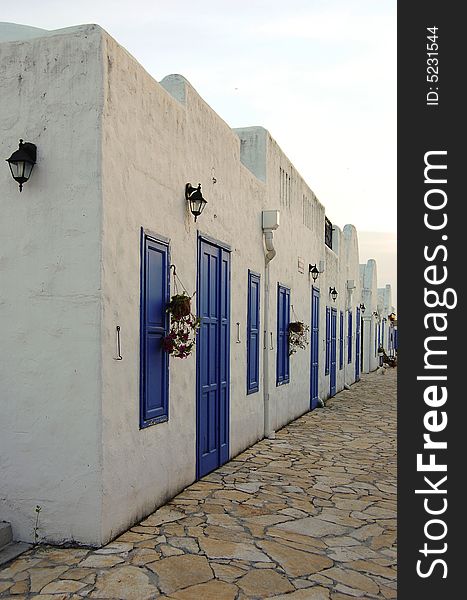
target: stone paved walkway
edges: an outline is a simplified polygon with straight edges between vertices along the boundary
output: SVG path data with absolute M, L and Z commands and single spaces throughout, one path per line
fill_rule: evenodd
M 327 403 L 326 408 L 313 411 L 282 429 L 275 440 L 263 440 L 218 470 L 189 487 L 170 502 L 104 548 L 97 550 L 37 546 L 0 570 L 0 599 L 80 600 L 84 597 L 129 600 L 168 598 L 175 600 L 247 600 L 273 597 L 277 600 L 343 600 L 358 597 L 393 599 L 396 594 L 396 371 L 387 370 L 385 375 L 371 374 Z

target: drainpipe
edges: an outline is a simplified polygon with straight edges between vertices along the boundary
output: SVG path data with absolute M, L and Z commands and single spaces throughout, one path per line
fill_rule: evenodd
M 355 285 L 354 280 L 346 280 L 346 288 L 345 311 L 344 316 L 346 336 L 345 339 L 348 339 L 348 312 L 350 308 L 351 303 L 351 299 L 352 293 L 356 286 Z M 348 344 L 347 347 L 347 352 L 344 356 L 344 390 L 350 390 L 350 385 L 347 384 L 346 379 L 346 370 L 348 350 Z M 355 327 L 354 321 L 353 326 Z M 345 343 L 344 346 L 345 349 Z
M 264 437 L 271 439 L 275 439 L 275 432 L 271 422 L 271 412 L 269 390 L 269 347 L 268 343 L 269 321 L 270 280 L 269 264 L 276 255 L 276 251 L 273 244 L 273 231 L 279 227 L 279 211 L 269 211 L 262 212 L 264 240 L 266 250 L 265 257 L 265 289 L 264 312 L 264 333 L 263 356 L 263 388 L 264 410 Z

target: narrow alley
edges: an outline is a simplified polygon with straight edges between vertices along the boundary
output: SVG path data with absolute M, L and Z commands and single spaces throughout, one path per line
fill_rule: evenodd
M 361 381 L 327 401 L 326 407 L 307 414 L 282 429 L 274 440 L 263 440 L 189 487 L 163 507 L 100 550 L 37 546 L 0 570 L 0 598 L 57 600 L 89 598 L 143 600 L 162 597 L 177 600 L 241 600 L 273 597 L 277 600 L 343 600 L 358 597 L 396 599 L 396 369 L 386 369 L 384 376 L 376 372 L 363 376 Z

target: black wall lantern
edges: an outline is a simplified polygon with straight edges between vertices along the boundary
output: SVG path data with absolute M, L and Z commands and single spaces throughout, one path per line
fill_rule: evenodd
M 190 210 L 194 217 L 195 223 L 198 216 L 200 216 L 204 209 L 207 202 L 203 197 L 201 191 L 201 184 L 198 184 L 198 188 L 194 188 L 190 183 L 187 183 L 185 189 L 185 197 L 188 202 L 190 206 Z
M 335 287 L 330 287 L 329 290 L 329 292 L 334 302 L 335 301 L 336 301 L 338 293 Z
M 362 313 L 364 313 L 366 309 L 366 308 L 364 304 L 365 303 L 360 303 L 360 309 Z
M 21 138 L 19 141 L 19 148 L 10 157 L 7 161 L 9 164 L 10 170 L 13 177 L 19 184 L 19 190 L 21 193 L 23 184 L 27 182 L 30 176 L 36 160 L 37 152 L 37 148 L 35 144 L 28 142 L 24 142 Z
M 312 277 L 315 283 L 319 275 L 319 271 L 316 265 L 317 264 L 313 265 L 309 264 L 309 273 L 310 273 Z

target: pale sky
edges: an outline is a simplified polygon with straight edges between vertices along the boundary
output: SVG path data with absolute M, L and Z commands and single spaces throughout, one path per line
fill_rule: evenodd
M 352 222 L 360 232 L 387 232 L 388 252 L 393 258 L 395 272 L 396 194 L 396 0 L 131 0 L 81 0 L 74 2 L 59 0 L 24 0 L 14 3 L 1 0 L 0 20 L 50 29 L 55 29 L 85 23 L 97 23 L 105 29 L 138 60 L 157 81 L 171 73 L 183 74 L 207 102 L 232 127 L 262 125 L 270 132 L 324 205 L 328 217 L 340 227 Z

